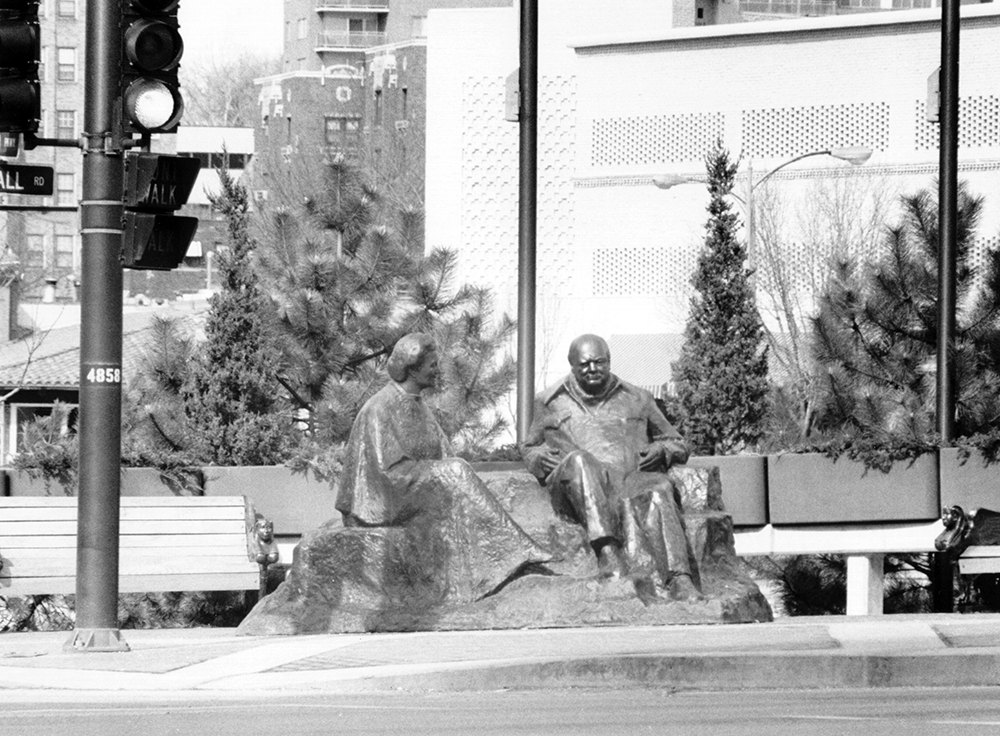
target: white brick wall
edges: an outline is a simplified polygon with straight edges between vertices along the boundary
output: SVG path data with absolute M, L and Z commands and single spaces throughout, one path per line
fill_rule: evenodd
M 796 216 L 813 185 L 834 176 L 865 177 L 894 194 L 932 186 L 937 170 L 936 129 L 922 119 L 927 77 L 940 63 L 940 10 L 914 11 L 672 29 L 668 12 L 650 13 L 661 4 L 638 0 L 618 16 L 609 16 L 606 3 L 554 0 L 541 4 L 539 222 L 539 384 L 563 373 L 565 348 L 573 336 L 587 330 L 605 334 L 679 332 L 686 316 L 690 274 L 703 238 L 706 194 L 700 185 L 661 191 L 650 185 L 651 174 L 703 175 L 700 149 L 720 131 L 734 157 L 744 150 L 743 173 L 751 165 L 756 178 L 795 155 L 833 146 L 868 145 L 876 152 L 860 170 L 826 157 L 815 157 L 784 170 L 772 179 L 786 209 L 790 239 L 796 238 Z M 517 125 L 494 119 L 502 113 L 502 98 L 484 92 L 516 68 L 518 41 L 514 11 L 432 11 L 429 35 L 427 217 L 427 244 L 457 248 L 462 255 L 462 278 L 498 286 L 501 307 L 512 311 L 516 301 L 517 199 Z M 960 177 L 988 199 L 981 237 L 992 238 L 1000 228 L 1000 177 L 1000 19 L 1000 10 L 990 4 L 962 6 Z

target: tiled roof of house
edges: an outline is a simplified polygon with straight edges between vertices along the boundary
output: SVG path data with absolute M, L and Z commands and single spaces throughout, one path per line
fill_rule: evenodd
M 26 389 L 59 388 L 76 389 L 79 385 L 80 357 L 80 325 L 75 325 L 31 334 L 24 338 L 0 344 L 0 390 L 8 391 L 16 387 Z M 156 319 L 174 318 L 180 320 L 182 329 L 192 332 L 202 329 L 206 307 L 186 305 L 182 307 L 170 306 L 123 314 L 122 368 L 126 378 L 134 374 L 153 336 L 152 327 Z

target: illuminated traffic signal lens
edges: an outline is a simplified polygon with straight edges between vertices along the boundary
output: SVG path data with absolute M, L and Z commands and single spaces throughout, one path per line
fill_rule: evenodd
M 130 118 L 143 129 L 151 131 L 171 127 L 178 122 L 183 112 L 183 101 L 178 91 L 155 79 L 138 79 L 129 86 L 125 93 L 124 101 L 125 109 Z

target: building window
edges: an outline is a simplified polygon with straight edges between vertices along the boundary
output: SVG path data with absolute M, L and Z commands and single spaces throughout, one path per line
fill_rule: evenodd
M 49 52 L 49 46 L 42 46 L 40 50 L 38 72 L 39 79 L 42 83 L 48 81 L 47 74 L 48 65 L 47 60 Z
M 45 266 L 45 261 L 44 236 L 39 234 L 30 234 L 26 236 L 25 243 L 24 261 L 27 268 L 38 269 L 43 269 Z
M 327 116 L 324 120 L 324 139 L 327 146 L 344 151 L 353 149 L 356 145 L 358 135 L 360 128 L 360 122 L 358 118 L 335 116 Z
M 411 34 L 413 38 L 426 38 L 426 16 L 413 16 L 411 19 Z
M 56 113 L 56 123 L 57 127 L 56 134 L 56 138 L 71 140 L 76 138 L 76 111 L 72 110 L 58 110 Z
M 57 81 L 62 82 L 77 82 L 77 50 L 74 48 L 59 48 L 57 51 Z
M 7 404 L 4 408 L 4 444 L 6 448 L 8 459 L 24 450 L 24 431 L 28 424 L 43 418 L 53 416 L 55 409 L 52 404 Z M 76 432 L 78 421 L 78 407 L 70 405 L 64 405 L 64 409 L 57 415 L 58 427 L 60 434 Z
M 62 269 L 72 270 L 74 267 L 74 237 L 71 235 L 55 235 L 55 268 Z
M 75 187 L 75 175 L 71 173 L 58 173 L 56 179 L 56 205 L 62 205 L 75 206 L 77 202 Z
M 77 4 L 76 0 L 57 0 L 57 15 L 60 17 L 70 17 L 75 18 L 77 11 Z
M 297 27 L 297 38 L 301 40 L 307 38 L 307 21 L 304 17 L 298 20 Z

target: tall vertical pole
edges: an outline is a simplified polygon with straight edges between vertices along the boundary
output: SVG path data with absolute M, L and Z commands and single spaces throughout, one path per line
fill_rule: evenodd
M 939 203 L 939 257 L 937 367 L 937 394 L 936 398 L 937 428 L 942 446 L 950 446 L 954 443 L 955 423 L 955 388 L 954 343 L 956 315 L 957 169 L 958 143 L 959 33 L 960 23 L 959 0 L 943 0 L 942 13 L 941 80 Z
M 78 506 L 76 600 L 76 629 L 64 648 L 76 651 L 121 651 L 129 649 L 118 630 L 119 527 L 122 322 L 122 269 L 120 264 L 123 172 L 121 135 L 115 122 L 114 107 L 120 70 L 120 0 L 88 0 L 87 11 L 84 154 L 81 211 L 82 260 L 82 304 L 79 425 L 80 479 Z
M 519 133 L 519 174 L 518 326 L 517 413 L 517 438 L 520 443 L 526 439 L 532 418 L 534 396 L 536 275 L 537 131 L 538 41 L 538 0 L 520 0 Z
M 956 276 L 957 262 L 957 194 L 959 55 L 960 0 L 943 0 L 940 84 L 939 217 L 938 308 L 936 415 L 940 446 L 947 447 L 955 443 L 955 344 L 957 292 Z M 931 560 L 933 609 L 937 612 L 953 611 L 953 564 L 946 554 L 934 553 Z

